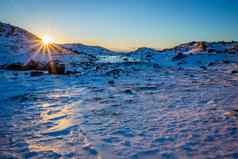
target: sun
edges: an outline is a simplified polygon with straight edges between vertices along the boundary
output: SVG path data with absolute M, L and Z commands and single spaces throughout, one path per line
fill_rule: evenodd
M 46 35 L 45 34 L 42 38 L 42 41 L 44 45 L 48 45 L 48 44 L 52 43 L 52 38 L 50 36 Z

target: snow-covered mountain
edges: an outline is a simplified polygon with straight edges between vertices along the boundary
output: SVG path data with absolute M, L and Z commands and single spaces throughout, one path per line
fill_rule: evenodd
M 236 63 L 238 60 L 238 42 L 233 41 L 231 42 L 206 42 L 200 41 L 181 44 L 172 48 L 160 50 L 142 47 L 130 52 L 117 52 L 98 46 L 90 46 L 82 44 L 50 44 L 47 50 L 42 43 L 40 38 L 29 32 L 18 27 L 3 23 L 0 23 L 0 64 L 19 63 L 26 63 L 31 60 L 47 63 L 49 60 L 56 59 L 65 63 L 76 64 L 83 62 L 90 62 L 95 61 L 99 63 L 104 62 L 115 63 L 128 62 L 126 63 L 135 62 L 147 62 L 157 64 L 162 67 L 204 67 L 225 62 L 226 63 Z

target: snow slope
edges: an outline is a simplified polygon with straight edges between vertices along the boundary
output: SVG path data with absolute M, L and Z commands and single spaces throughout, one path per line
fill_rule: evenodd
M 52 59 L 49 58 L 56 59 L 60 59 L 65 58 L 65 60 L 72 59 L 71 57 L 74 56 L 74 59 L 77 58 L 77 54 L 69 50 L 64 48 L 57 44 L 50 44 L 48 47 L 44 46 L 40 38 L 29 32 L 25 30 L 15 26 L 9 25 L 11 24 L 0 23 L 0 64 L 19 63 L 26 63 L 31 60 L 47 63 L 47 62 Z

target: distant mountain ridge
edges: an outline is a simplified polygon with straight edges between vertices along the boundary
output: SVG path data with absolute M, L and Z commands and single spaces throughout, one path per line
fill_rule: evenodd
M 110 54 L 114 52 L 116 52 L 111 50 L 110 50 L 106 48 L 99 46 L 92 46 L 79 43 L 72 43 L 68 44 L 58 44 L 61 46 L 67 49 L 69 49 L 75 52 L 81 53 L 80 52 L 91 54 L 99 53 L 100 55 L 100 53 L 103 54 Z

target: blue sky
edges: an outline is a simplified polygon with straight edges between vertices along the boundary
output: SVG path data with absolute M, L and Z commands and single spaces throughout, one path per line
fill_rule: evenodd
M 222 40 L 238 40 L 238 0 L 0 0 L 0 21 L 7 22 L 25 28 L 39 36 L 47 34 L 51 36 L 55 41 L 60 43 L 77 42 L 95 45 L 99 45 L 117 50 L 126 50 L 144 46 L 156 48 L 164 48 L 171 47 L 179 43 L 197 40 L 215 41 Z

